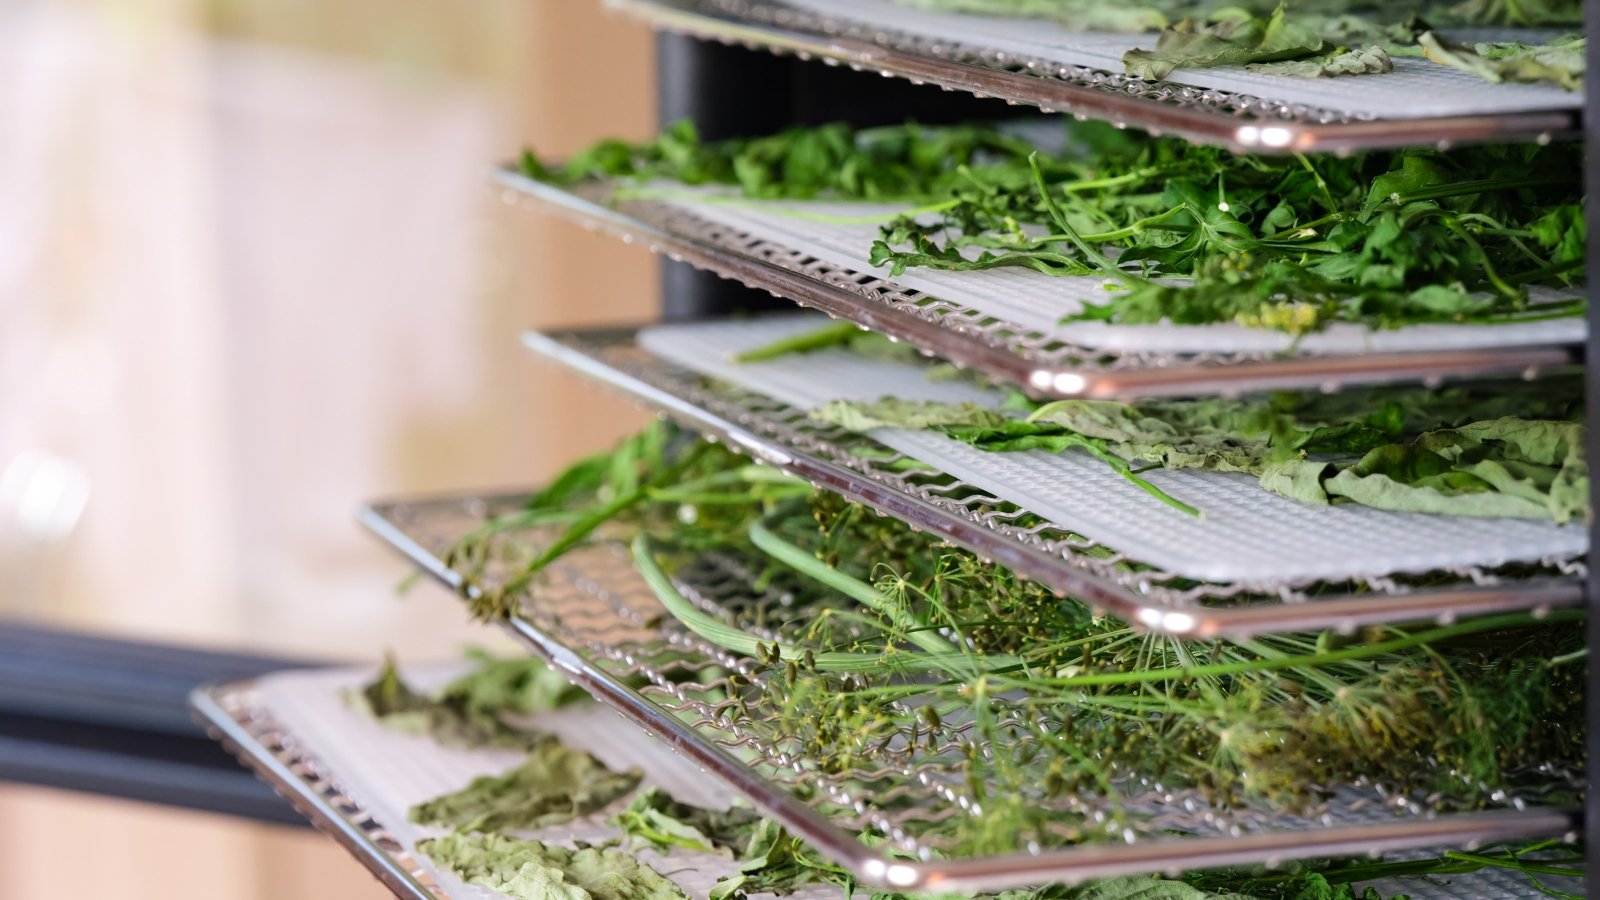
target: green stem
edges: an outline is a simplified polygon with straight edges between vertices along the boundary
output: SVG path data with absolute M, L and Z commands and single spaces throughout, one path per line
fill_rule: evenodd
M 1086 241 L 1066 219 L 1064 214 L 1052 196 L 1042 174 L 1038 161 L 1038 153 L 1029 155 L 1029 162 L 1035 185 L 1046 207 L 1047 211 L 1060 231 L 1093 263 L 1109 276 L 1124 280 L 1128 276 L 1120 270 L 1112 262 Z
M 1482 193 L 1495 190 L 1507 190 L 1570 184 L 1572 180 L 1571 176 L 1530 175 L 1517 178 L 1484 179 L 1454 183 L 1420 190 L 1405 194 L 1396 193 L 1388 199 L 1398 206 L 1417 201 L 1436 200 Z
M 774 646 L 782 660 L 789 661 L 805 661 L 809 649 L 788 644 L 764 642 L 699 609 L 680 593 L 655 558 L 648 537 L 642 533 L 633 538 L 631 549 L 635 567 L 669 614 L 691 631 L 714 645 L 741 655 L 759 658 Z M 861 673 L 941 671 L 966 660 L 964 656 L 942 657 L 926 654 L 897 653 L 891 649 L 881 654 L 838 652 L 811 653 L 817 671 L 840 673 Z
M 1287 656 L 1181 668 L 1112 672 L 1068 677 L 1031 679 L 1027 684 L 1065 689 L 1148 682 L 1172 678 L 1220 677 L 1255 672 L 1324 665 L 1370 658 L 1433 642 L 1498 628 L 1515 627 L 1541 622 L 1577 621 L 1585 617 L 1583 610 L 1558 610 L 1537 621 L 1526 613 L 1482 618 L 1409 634 L 1389 641 L 1359 645 L 1325 653 L 1302 656 Z
M 1065 193 L 1075 193 L 1139 182 L 1151 177 L 1161 174 L 1165 170 L 1159 167 L 1150 167 L 1115 176 L 1075 181 L 1060 182 L 1057 186 Z
M 765 519 L 752 522 L 748 530 L 750 541 L 770 557 L 821 584 L 845 595 L 886 617 L 894 627 L 905 633 L 907 640 L 932 653 L 959 654 L 959 650 L 915 618 L 901 606 L 869 584 L 827 565 L 810 553 L 779 537 L 770 530 Z
M 1522 301 L 1526 299 L 1522 292 L 1501 279 L 1488 255 L 1479 242 L 1452 216 L 1446 216 L 1441 219 L 1447 227 L 1465 242 L 1477 258 L 1486 278 L 1504 296 L 1514 301 Z
M 734 355 L 733 360 L 739 363 L 750 363 L 770 360 L 791 354 L 804 353 L 845 345 L 862 333 L 860 327 L 853 322 L 840 320 L 819 328 L 788 336 Z

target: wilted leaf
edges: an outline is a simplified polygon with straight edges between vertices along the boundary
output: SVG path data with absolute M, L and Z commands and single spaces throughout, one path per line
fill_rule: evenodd
M 536 828 L 563 823 L 599 810 L 634 790 L 643 775 L 639 771 L 613 772 L 589 754 L 565 747 L 556 738 L 547 736 L 530 746 L 528 761 L 502 775 L 478 777 L 462 790 L 413 806 L 409 818 L 420 824 L 451 827 L 461 831 L 481 830 L 498 831 Z

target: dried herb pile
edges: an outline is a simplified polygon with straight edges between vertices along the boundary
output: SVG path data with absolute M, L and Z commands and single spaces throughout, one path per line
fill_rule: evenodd
M 1303 335 L 1342 321 L 1383 329 L 1421 323 L 1495 323 L 1582 314 L 1582 292 L 1552 293 L 1581 283 L 1585 267 L 1581 146 L 1575 143 L 1406 150 L 1327 157 L 1260 158 L 1081 123 L 1070 126 L 1066 148 L 1046 155 L 1017 136 L 985 127 L 923 128 L 911 125 L 858 131 L 837 124 L 745 140 L 703 143 L 688 124 L 673 126 L 649 144 L 604 141 L 554 170 L 527 153 L 522 164 L 528 176 L 565 185 L 595 179 L 735 185 L 750 200 L 854 199 L 906 204 L 905 213 L 883 224 L 868 256 L 893 275 L 910 269 L 973 270 L 1019 266 L 1054 276 L 1091 277 L 1105 282 L 1106 298 L 1066 318 L 1127 324 L 1227 322 Z

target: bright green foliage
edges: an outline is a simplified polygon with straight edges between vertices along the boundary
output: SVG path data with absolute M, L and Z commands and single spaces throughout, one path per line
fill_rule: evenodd
M 757 894 L 789 894 L 807 885 L 822 882 L 850 884 L 848 874 L 823 860 L 798 839 L 791 836 L 780 826 L 770 820 L 763 819 L 755 826 L 741 855 L 739 873 L 720 880 L 711 890 L 708 900 L 726 900 Z
M 687 126 L 673 126 L 655 142 L 581 155 L 558 174 L 528 158 L 528 173 L 561 182 L 601 176 L 739 185 L 747 197 L 765 199 L 846 198 L 905 202 L 912 211 L 885 224 L 867 255 L 894 275 L 918 267 L 960 271 L 1019 265 L 1052 275 L 1099 275 L 1110 282 L 1106 303 L 1091 306 L 1074 318 L 1131 324 L 1232 322 L 1300 334 L 1343 320 L 1384 329 L 1419 322 L 1494 322 L 1523 317 L 1576 315 L 1584 309 L 1581 296 L 1543 304 L 1529 299 L 1528 286 L 1566 287 L 1581 279 L 1584 264 L 1580 145 L 1570 144 L 1469 147 L 1449 152 L 1419 149 L 1331 158 L 1267 159 L 1078 124 L 1065 152 L 1031 161 L 1032 145 L 989 129 L 900 127 L 857 132 L 838 125 L 749 140 L 702 145 Z
M 1162 0 L 1137 4 L 1115 4 L 1094 0 L 899 0 L 903 4 L 941 11 L 1051 20 L 1079 30 L 1125 33 L 1135 33 L 1160 30 L 1168 25 L 1174 13 L 1180 17 L 1190 14 L 1199 5 L 1192 0 Z
M 576 850 L 492 834 L 455 834 L 419 842 L 418 849 L 439 865 L 469 884 L 481 885 L 520 900 L 684 900 L 684 893 L 669 879 L 642 864 L 630 853 L 613 849 L 580 847 Z
M 1382 328 L 1421 322 L 1491 322 L 1529 315 L 1570 315 L 1582 310 L 1581 299 L 1541 307 L 1528 298 L 1526 284 L 1561 285 L 1581 271 L 1579 159 L 1573 146 L 1475 148 L 1447 154 L 1422 149 L 1364 156 L 1270 161 L 1167 141 L 1130 141 L 1125 138 L 1078 157 L 1038 160 L 1038 178 L 1027 178 L 1026 161 L 1010 160 L 971 170 L 971 181 L 938 216 L 905 216 L 886 226 L 871 258 L 894 274 L 915 266 L 957 270 L 1019 265 L 1049 274 L 1105 276 L 1113 293 L 1072 318 L 1128 324 L 1230 322 L 1299 334 L 1345 320 Z M 1086 245 L 1102 255 L 1116 254 L 1114 266 L 1083 251 Z
M 640 792 L 625 810 L 609 820 L 635 842 L 649 845 L 664 852 L 677 848 L 707 852 L 743 850 L 748 843 L 750 834 L 762 817 L 747 807 L 734 807 L 724 810 L 712 810 L 680 803 L 658 788 L 652 787 Z
M 1452 46 L 1431 27 L 1574 27 L 1582 24 L 1581 0 L 1464 0 L 1453 5 L 1435 2 L 1378 3 L 1367 0 L 1294 4 L 1292 10 L 1276 0 L 1148 0 L 1134 5 L 1097 3 L 1093 0 L 900 0 L 904 3 L 956 12 L 1054 20 L 1074 30 L 1133 33 L 1161 31 L 1156 48 L 1131 50 L 1122 58 L 1128 75 L 1153 80 L 1165 79 L 1174 70 L 1245 64 L 1254 72 L 1307 78 L 1392 72 L 1389 56 L 1419 56 L 1472 73 L 1490 82 L 1550 82 L 1575 91 L 1585 67 L 1582 38 L 1575 36 L 1535 47 L 1517 43 Z
M 896 200 L 920 196 L 959 179 L 958 169 L 988 154 L 1023 155 L 1029 148 L 1023 141 L 986 128 L 922 128 L 911 126 L 856 130 L 842 124 L 790 129 L 771 136 L 702 143 L 692 123 L 679 122 L 667 127 L 656 139 L 638 145 L 609 139 L 580 152 L 559 168 L 548 168 L 530 152 L 523 153 L 521 170 L 531 178 L 561 185 L 597 179 L 627 178 L 639 181 L 662 178 L 689 185 L 734 184 L 748 197 L 764 199 L 807 199 L 824 196 L 869 200 Z
M 530 829 L 563 823 L 601 809 L 632 791 L 638 784 L 642 774 L 635 769 L 621 774 L 610 770 L 589 754 L 565 747 L 554 736 L 543 736 L 529 745 L 527 762 L 502 775 L 477 777 L 462 790 L 419 804 L 410 810 L 411 820 L 420 824 L 452 827 L 459 831 L 498 831 Z

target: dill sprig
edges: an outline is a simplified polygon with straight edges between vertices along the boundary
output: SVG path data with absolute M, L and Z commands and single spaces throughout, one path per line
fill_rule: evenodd
M 909 836 L 948 853 L 978 853 L 1082 841 L 1104 826 L 1074 819 L 1072 798 L 1181 791 L 1221 810 L 1266 805 L 1286 811 L 1315 809 L 1332 785 L 1375 785 L 1427 808 L 1469 810 L 1536 786 L 1546 802 L 1576 801 L 1580 787 L 1550 777 L 1582 760 L 1585 649 L 1577 611 L 1483 617 L 1444 625 L 1374 626 L 1356 634 L 1283 634 L 1242 641 L 1195 641 L 1141 633 L 907 526 L 657 423 L 614 455 L 583 461 L 520 514 L 486 527 L 456 548 L 456 559 L 490 561 L 479 581 L 487 609 L 516 609 L 559 548 L 600 540 L 633 542 L 635 565 L 662 602 L 665 621 L 747 660 L 746 674 L 730 677 L 728 702 L 750 712 L 745 733 L 829 773 L 887 772 L 915 761 L 945 772 L 969 802 L 967 814 L 908 823 Z M 712 611 L 681 596 L 718 559 L 750 572 L 756 587 L 784 600 Z

